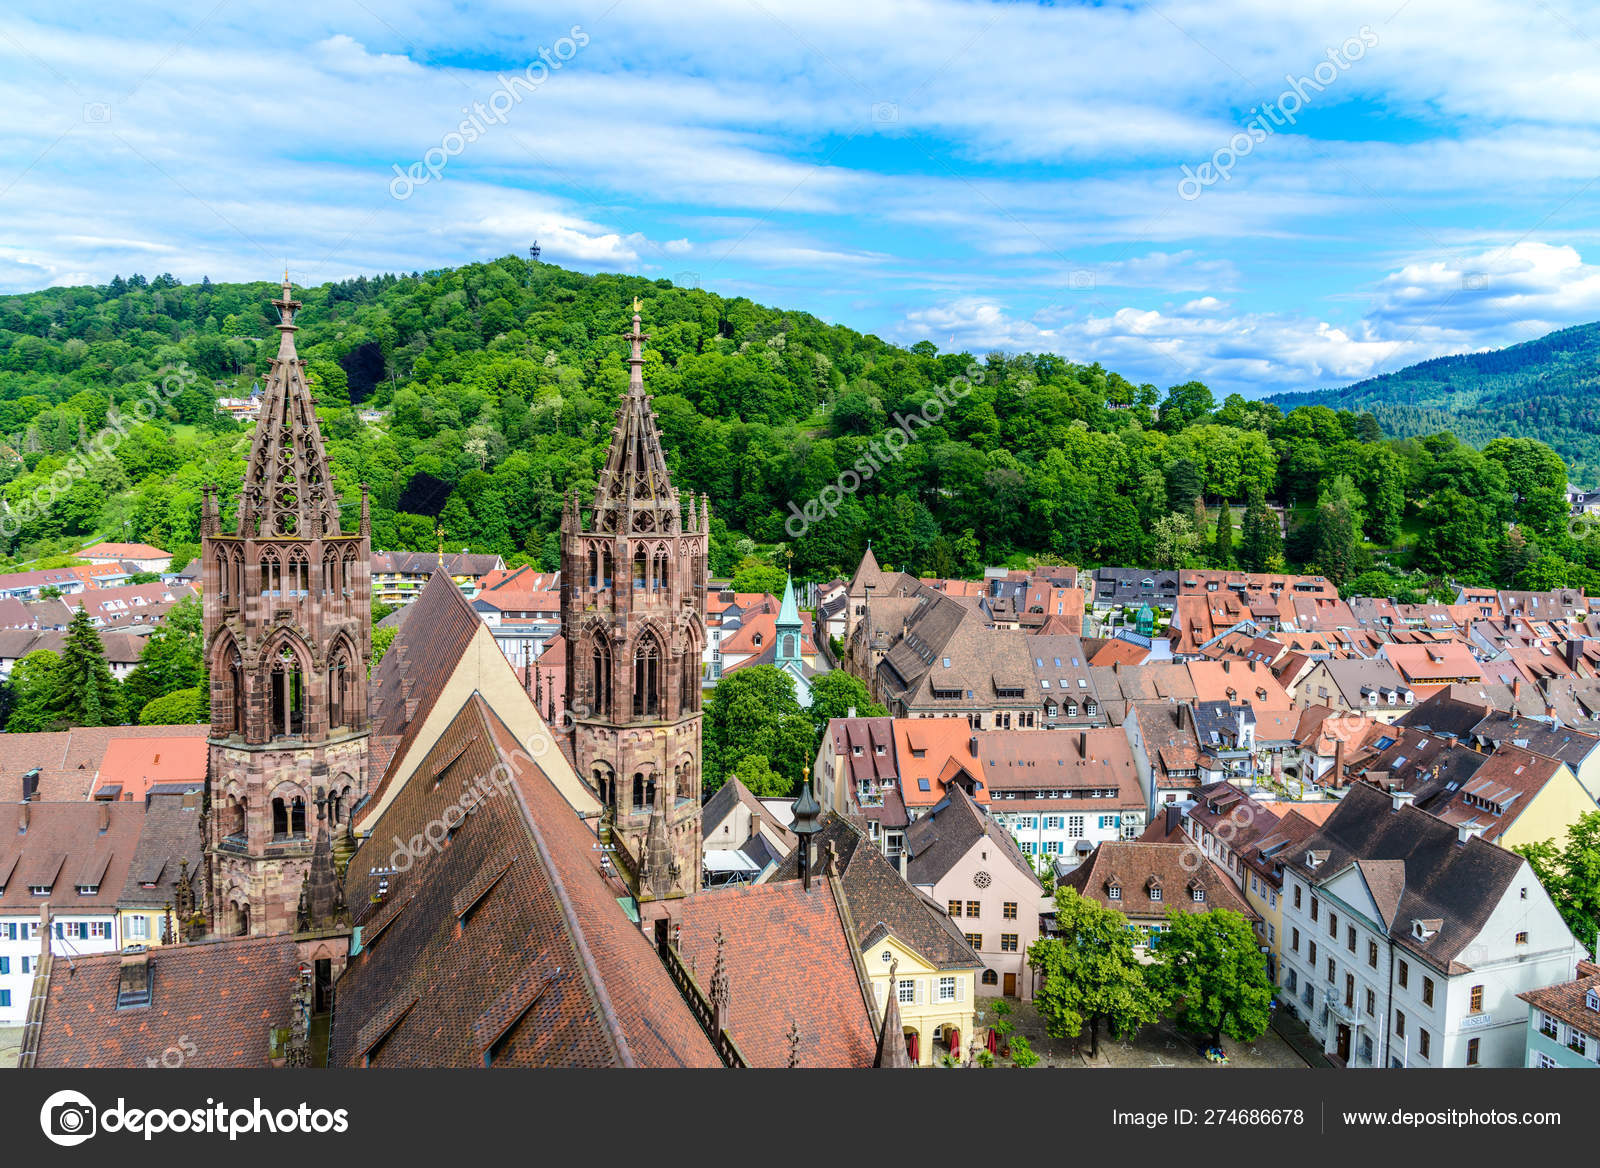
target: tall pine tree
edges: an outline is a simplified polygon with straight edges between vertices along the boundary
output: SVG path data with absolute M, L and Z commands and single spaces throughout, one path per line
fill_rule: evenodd
M 1266 505 L 1264 495 L 1259 490 L 1251 492 L 1243 518 L 1239 558 L 1240 565 L 1246 570 L 1256 572 L 1272 570 L 1275 561 L 1281 560 L 1283 549 L 1282 535 L 1277 518 Z
M 1233 552 L 1233 530 L 1231 510 L 1225 498 L 1221 504 L 1215 527 L 1213 545 L 1213 557 L 1217 568 L 1225 569 L 1232 566 Z
M 70 622 L 56 677 L 59 688 L 56 704 L 69 724 L 79 726 L 118 725 L 123 721 L 121 687 L 112 674 L 106 661 L 102 643 L 85 609 L 79 606 Z

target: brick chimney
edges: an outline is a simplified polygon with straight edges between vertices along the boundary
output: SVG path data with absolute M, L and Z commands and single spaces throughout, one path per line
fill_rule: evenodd
M 37 794 L 40 777 L 40 768 L 33 768 L 22 775 L 22 802 L 26 803 L 34 800 Z
M 1344 736 L 1336 737 L 1333 770 L 1333 785 L 1337 787 L 1343 785 L 1345 772 L 1345 753 L 1346 745 Z
M 1080 730 L 1078 736 L 1078 749 L 1080 758 L 1087 758 L 1087 730 Z
M 1397 812 L 1405 806 L 1412 805 L 1416 796 L 1411 792 L 1397 788 L 1391 790 L 1392 809 Z

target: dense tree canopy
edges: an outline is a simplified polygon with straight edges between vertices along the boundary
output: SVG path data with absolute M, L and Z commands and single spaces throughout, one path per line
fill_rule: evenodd
M 375 547 L 431 548 L 441 526 L 452 544 L 554 569 L 562 492 L 592 489 L 627 372 L 622 334 L 636 295 L 651 335 L 645 370 L 678 488 L 711 498 L 713 571 L 773 591 L 785 544 L 797 578 L 816 580 L 853 569 L 870 537 L 881 561 L 920 574 L 969 575 L 985 564 L 1032 556 L 1081 564 L 1171 564 L 1309 567 L 1346 579 L 1368 568 L 1511 586 L 1521 577 L 1600 589 L 1600 540 L 1573 538 L 1564 524 L 1565 467 L 1549 447 L 1530 437 L 1485 437 L 1481 452 L 1447 434 L 1385 440 L 1373 416 L 1309 402 L 1288 410 L 1232 395 L 1222 404 L 1198 381 L 1163 390 L 1048 354 L 942 354 L 929 342 L 903 349 L 811 316 L 636 277 L 580 274 L 513 256 L 451 270 L 362 278 L 301 290 L 298 345 L 313 384 L 347 522 L 353 525 L 362 482 L 370 484 Z M 272 285 L 116 278 L 110 284 L 0 297 L 0 447 L 0 489 L 14 508 L 0 528 L 0 555 L 27 562 L 113 533 L 193 556 L 198 544 L 199 487 L 240 481 L 250 433 L 212 405 L 260 383 L 276 346 Z M 1249 502 L 1236 541 L 1218 536 L 1214 514 Z M 1279 514 L 1292 535 L 1287 548 L 1274 546 Z

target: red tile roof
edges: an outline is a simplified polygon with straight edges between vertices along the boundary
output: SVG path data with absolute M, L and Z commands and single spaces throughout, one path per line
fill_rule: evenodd
M 37 1067 L 80 1068 L 144 1068 L 175 1063 L 190 1069 L 266 1067 L 272 1030 L 290 1025 L 290 999 L 298 979 L 299 955 L 292 935 L 230 939 L 163 947 L 150 952 L 151 1001 L 148 1006 L 117 1009 L 120 953 L 54 960 L 36 1060 Z
M 845 927 L 828 880 L 814 878 L 809 892 L 798 879 L 702 892 L 675 903 L 672 914 L 680 921 L 679 948 L 703 987 L 709 985 L 716 957 L 715 933 L 721 927 L 725 938 L 724 954 L 730 985 L 729 1031 L 748 1062 L 755 1067 L 785 1067 L 790 1053 L 786 1037 L 792 1020 L 800 1028 L 799 1060 L 801 1067 L 871 1067 L 875 1056 L 875 1034 Z
M 600 873 L 597 839 L 479 695 L 465 704 L 373 827 L 371 836 L 350 862 L 348 900 L 358 908 L 364 947 L 340 980 L 331 1044 L 331 1065 L 483 1066 L 488 1052 L 498 1066 L 719 1066 L 719 1059 L 649 943 L 618 902 L 623 890 Z M 400 841 L 429 831 L 469 788 L 487 791 L 446 842 L 387 875 L 389 891 L 381 903 L 373 900 Z M 490 777 L 501 764 L 511 769 L 504 785 Z

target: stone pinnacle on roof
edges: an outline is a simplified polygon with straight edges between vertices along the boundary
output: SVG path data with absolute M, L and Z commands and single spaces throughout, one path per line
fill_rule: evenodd
M 875 1068 L 905 1069 L 911 1066 L 906 1046 L 898 1003 L 897 969 L 898 959 L 891 962 L 885 1010 L 874 1063 Z
M 731 1000 L 731 987 L 727 969 L 724 950 L 726 939 L 719 923 L 715 937 L 716 952 L 714 969 L 709 988 L 709 996 L 719 1031 L 727 1030 L 728 1012 Z

